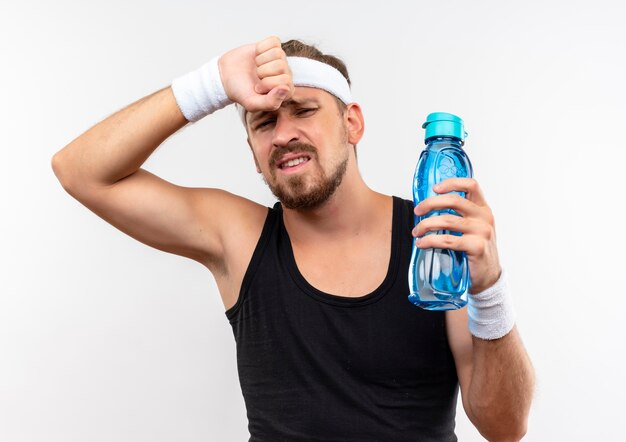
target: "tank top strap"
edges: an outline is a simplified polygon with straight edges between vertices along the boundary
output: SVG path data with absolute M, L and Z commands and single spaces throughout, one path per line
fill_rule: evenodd
M 271 238 L 276 235 L 280 213 L 279 201 L 272 207 L 267 207 L 268 211 L 260 237 L 257 243 L 247 269 L 244 275 L 237 302 L 232 307 L 225 311 L 225 315 L 231 321 L 239 309 L 245 298 L 255 274 L 259 266 L 263 256 L 267 248 Z

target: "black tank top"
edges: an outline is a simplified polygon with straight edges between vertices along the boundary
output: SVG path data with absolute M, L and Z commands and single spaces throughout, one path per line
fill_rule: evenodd
M 371 293 L 357 298 L 338 296 L 322 292 L 309 284 L 298 270 L 288 234 L 285 229 L 280 202 L 269 209 L 262 233 L 245 274 L 237 303 L 225 312 L 236 339 L 238 371 L 249 423 L 250 441 L 359 441 L 457 441 L 454 431 L 458 382 L 453 358 L 447 342 L 444 312 L 425 311 L 414 306 L 408 301 L 408 271 L 412 249 L 413 203 L 393 195 L 392 248 L 387 274 L 381 285 Z

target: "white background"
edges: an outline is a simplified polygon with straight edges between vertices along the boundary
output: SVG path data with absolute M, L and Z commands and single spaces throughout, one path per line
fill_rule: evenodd
M 360 170 L 372 189 L 410 199 L 412 173 L 423 143 L 422 121 L 430 111 L 447 111 L 462 116 L 470 135 L 465 146 L 495 217 L 502 264 L 508 268 L 521 334 L 536 369 L 538 383 L 526 441 L 623 441 L 624 377 L 624 209 L 626 106 L 626 7 L 622 1 L 499 1 L 341 2 L 337 1 L 175 2 L 171 1 L 21 2 L 19 6 L 3 0 L 0 7 L 1 244 L 0 256 L 0 440 L 8 442 L 161 441 L 247 441 L 245 409 L 237 377 L 234 340 L 210 272 L 193 261 L 150 248 L 117 231 L 64 192 L 49 166 L 52 155 L 95 123 L 226 50 L 274 34 L 285 40 L 298 37 L 346 60 L 353 82 L 353 94 L 364 110 L 367 131 L 358 148 Z M 143 167 L 179 185 L 223 188 L 270 206 L 275 200 L 257 173 L 235 110 L 231 107 L 179 132 L 161 146 Z M 456 430 L 461 441 L 482 441 L 459 408 Z

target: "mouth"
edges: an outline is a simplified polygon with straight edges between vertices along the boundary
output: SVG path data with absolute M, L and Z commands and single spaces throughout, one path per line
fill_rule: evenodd
M 288 160 L 280 162 L 277 167 L 281 172 L 286 173 L 290 173 L 295 172 L 305 167 L 311 159 L 309 155 L 304 154 L 294 158 Z

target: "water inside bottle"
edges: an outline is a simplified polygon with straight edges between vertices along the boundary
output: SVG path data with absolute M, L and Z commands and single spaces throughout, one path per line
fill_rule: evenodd
M 463 307 L 467 302 L 467 292 L 469 288 L 469 268 L 465 252 L 443 249 L 419 249 L 414 244 L 409 273 L 409 280 L 410 290 L 409 301 L 423 308 L 433 310 L 449 310 Z M 424 150 L 419 159 L 413 185 L 416 204 L 431 196 L 440 195 L 431 190 L 434 185 L 448 178 L 472 176 L 472 168 L 468 158 L 460 148 L 452 148 L 451 144 L 443 139 L 435 148 Z M 449 214 L 460 216 L 457 212 L 451 209 L 433 211 L 423 216 L 415 216 L 415 224 L 428 217 Z M 461 237 L 462 233 L 443 230 L 436 232 L 430 232 L 426 235 L 439 234 L 449 234 Z M 464 197 L 464 192 L 450 192 Z

